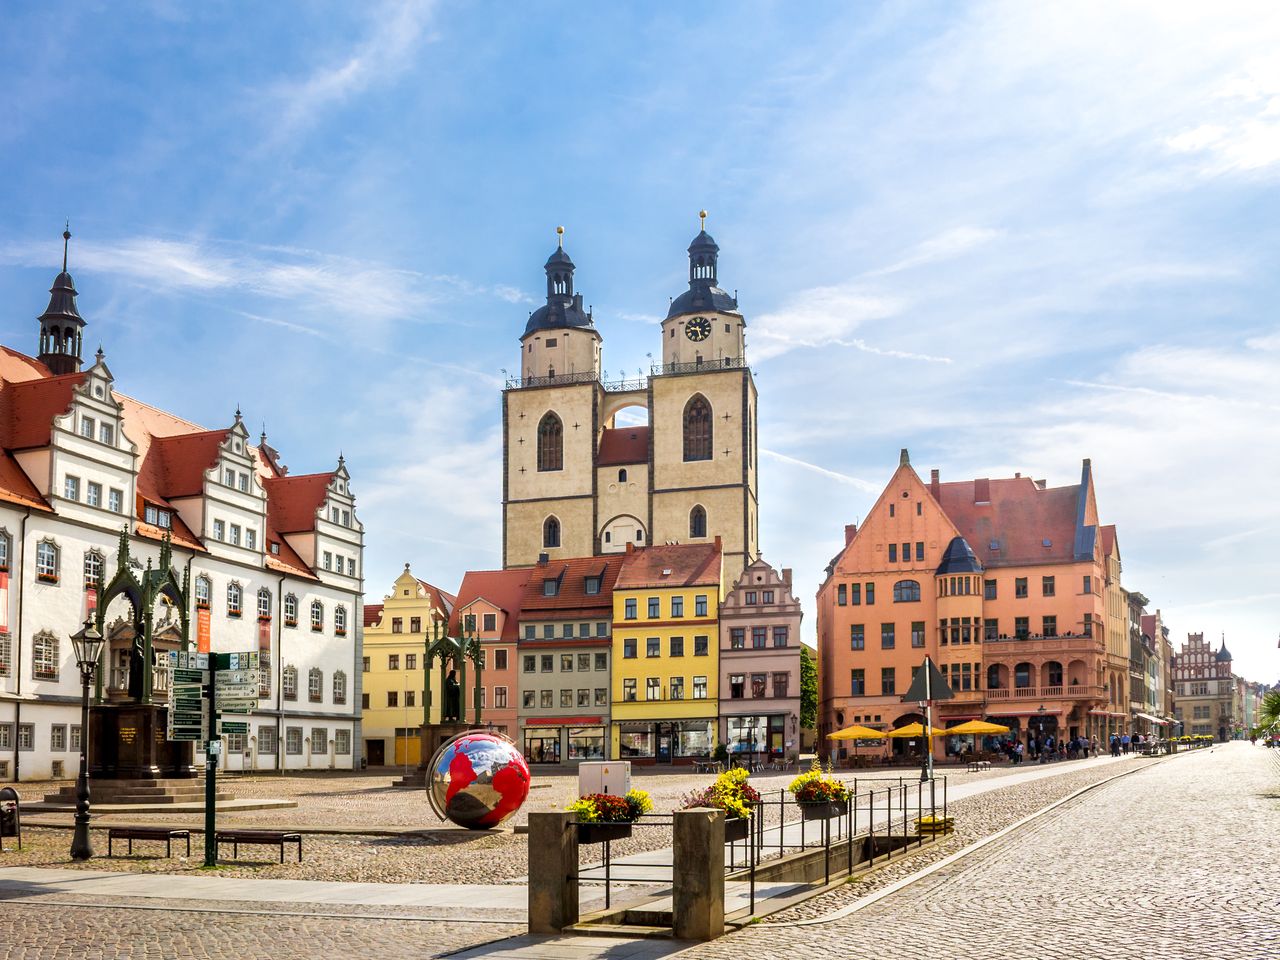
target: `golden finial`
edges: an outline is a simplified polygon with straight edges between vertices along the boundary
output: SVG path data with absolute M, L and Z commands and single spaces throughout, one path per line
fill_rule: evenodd
M 558 240 L 558 244 L 559 248 L 563 249 L 563 236 L 566 229 L 562 226 L 557 226 L 556 231 Z
M 709 213 L 704 209 L 699 211 L 700 223 L 700 229 L 705 232 L 705 221 Z

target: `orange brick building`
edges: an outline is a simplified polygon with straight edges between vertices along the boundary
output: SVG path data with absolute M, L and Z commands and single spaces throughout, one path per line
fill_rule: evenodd
M 944 726 L 979 717 L 1004 724 L 1025 740 L 1029 734 L 1104 736 L 1123 719 L 1108 694 L 1104 605 L 1107 572 L 1089 459 L 1084 461 L 1079 484 L 1053 488 L 1024 476 L 942 483 L 936 469 L 927 484 L 915 473 L 903 449 L 899 467 L 861 526 L 846 526 L 845 546 L 830 564 L 817 596 L 818 641 L 821 659 L 819 727 L 820 750 L 826 748 L 825 734 L 855 722 L 887 730 L 922 719 L 919 704 L 901 701 L 916 671 L 929 654 L 947 677 L 956 696 L 935 708 L 935 725 Z M 940 740 L 934 747 L 939 754 L 957 743 Z

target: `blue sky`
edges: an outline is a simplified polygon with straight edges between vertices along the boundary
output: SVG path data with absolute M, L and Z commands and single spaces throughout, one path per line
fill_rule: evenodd
M 327 468 L 344 451 L 368 534 L 368 595 L 376 600 L 407 559 L 419 575 L 450 587 L 465 569 L 499 563 L 499 391 L 560 224 L 605 342 L 605 368 L 630 373 L 647 364 L 668 299 L 682 291 L 699 207 L 721 246 L 721 284 L 740 293 L 761 398 L 761 543 L 768 560 L 795 568 L 812 629 L 812 593 L 848 522 L 863 516 L 907 446 L 917 470 L 950 479 L 1030 473 L 1055 485 L 1076 481 L 1082 457 L 1093 458 L 1103 519 L 1118 524 L 1126 585 L 1146 592 L 1175 632 L 1225 633 L 1239 672 L 1276 680 L 1278 617 L 1280 303 L 1280 9 L 1273 4 L 706 4 L 686 6 L 444 3 L 156 4 L 8 4 L 0 37 L 0 286 L 3 342 L 34 351 L 36 323 L 59 258 L 62 218 L 70 216 L 81 309 L 124 391 L 212 426 L 228 423 L 238 403 L 298 472 Z

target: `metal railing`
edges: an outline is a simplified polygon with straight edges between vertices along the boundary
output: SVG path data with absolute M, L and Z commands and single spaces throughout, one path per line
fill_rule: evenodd
M 509 375 L 504 382 L 504 389 L 516 389 L 584 383 L 597 383 L 608 392 L 626 392 L 647 389 L 649 379 L 640 371 L 635 379 L 624 376 L 620 379 L 609 379 L 607 372 L 585 371 L 522 377 Z M 748 367 L 744 357 L 724 357 L 720 358 L 658 364 L 651 364 L 649 375 L 658 375 L 703 372 L 721 369 L 739 369 Z

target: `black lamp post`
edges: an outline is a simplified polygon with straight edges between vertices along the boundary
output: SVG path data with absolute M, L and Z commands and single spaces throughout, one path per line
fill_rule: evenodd
M 89 691 L 105 640 L 95 627 L 92 616 L 86 620 L 83 628 L 70 637 L 80 671 L 82 683 L 82 702 L 80 764 L 77 782 L 73 837 L 69 856 L 74 860 L 86 860 L 94 855 L 89 832 L 90 810 L 90 797 L 87 766 L 87 750 L 89 738 Z

